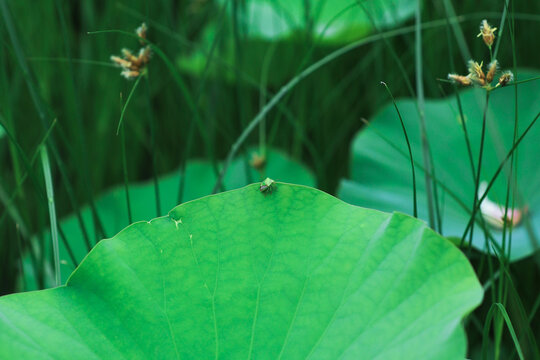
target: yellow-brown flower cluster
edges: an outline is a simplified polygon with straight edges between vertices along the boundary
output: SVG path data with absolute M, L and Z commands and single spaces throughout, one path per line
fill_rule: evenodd
M 484 73 L 483 68 L 483 63 L 479 63 L 470 59 L 469 64 L 469 74 L 465 76 L 454 74 L 449 74 L 447 78 L 457 84 L 464 86 L 476 85 L 491 90 L 493 88 L 506 86 L 509 82 L 513 81 L 513 75 L 509 70 L 500 75 L 497 84 L 493 87 L 491 84 L 495 78 L 499 70 L 498 61 L 494 60 L 487 66 L 487 73 Z
M 499 65 L 497 60 L 491 61 L 487 68 L 486 74 L 483 69 L 483 62 L 479 63 L 470 59 L 468 70 L 469 71 L 468 75 L 449 74 L 448 79 L 457 84 L 464 86 L 476 85 L 485 88 L 487 91 L 500 86 L 506 86 L 509 82 L 513 81 L 513 74 L 509 71 L 504 72 L 499 76 L 497 84 L 494 86 L 491 85 L 499 71 Z M 487 22 L 487 20 L 483 20 L 480 27 L 481 32 L 478 36 L 482 36 L 485 44 L 491 49 L 495 37 L 494 33 L 496 29 L 491 27 Z
M 129 49 L 122 49 L 122 57 L 116 56 L 111 56 L 111 60 L 118 66 L 122 68 L 121 75 L 128 79 L 133 79 L 141 75 L 144 71 L 151 57 L 151 50 L 149 46 L 143 46 L 135 56 Z M 142 45 L 145 43 L 147 28 L 144 22 L 141 26 L 136 29 L 136 33 L 140 39 Z

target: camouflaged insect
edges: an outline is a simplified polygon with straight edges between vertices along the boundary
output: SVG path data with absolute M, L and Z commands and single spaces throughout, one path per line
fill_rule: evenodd
M 259 188 L 260 192 L 264 194 L 270 194 L 274 189 L 275 185 L 275 181 L 267 177 L 261 184 Z

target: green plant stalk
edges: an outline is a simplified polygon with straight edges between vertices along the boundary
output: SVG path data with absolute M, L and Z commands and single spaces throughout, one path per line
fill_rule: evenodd
M 522 133 L 518 139 L 506 155 L 495 172 L 487 186 L 485 192 L 478 201 L 474 210 L 478 211 L 481 204 L 485 199 L 489 191 L 498 177 L 503 168 L 506 163 L 510 158 L 519 145 L 523 139 L 525 137 L 532 127 L 540 117 L 540 111 Z M 467 234 L 474 220 L 474 217 L 471 217 L 463 234 Z
M 474 183 L 476 180 L 476 172 L 472 153 L 472 149 L 468 132 L 467 128 L 466 119 L 463 110 L 461 99 L 456 84 L 452 83 L 460 118 L 460 123 L 462 127 L 468 155 L 469 161 L 471 168 L 471 174 Z M 448 15 L 448 11 L 446 11 L 447 27 L 447 41 L 449 52 L 450 66 L 452 73 L 456 72 L 453 56 L 453 48 L 450 33 L 451 28 L 450 21 Z M 485 224 L 482 217 L 483 227 L 485 228 Z M 482 262 L 480 268 L 482 268 Z M 442 234 L 442 228 L 441 231 Z
M 28 65 L 21 45 L 18 38 L 17 32 L 7 5 L 6 0 L 0 0 L 0 9 L 10 38 L 13 45 L 14 53 L 17 61 L 21 69 L 35 107 L 37 111 L 43 127 L 46 130 L 50 125 L 47 107 L 39 93 L 32 74 Z M 50 149 L 58 166 L 68 197 L 76 215 L 80 226 L 83 231 L 83 235 L 86 239 L 85 241 L 89 243 L 88 233 L 82 219 L 79 207 L 72 188 L 71 183 L 57 149 L 52 135 L 48 140 Z
M 477 181 L 476 180 L 476 171 L 473 158 L 471 145 L 466 123 L 466 120 L 464 115 L 461 100 L 456 86 L 454 83 L 454 90 L 456 97 L 456 102 L 457 102 L 460 115 L 461 123 L 463 131 L 470 163 L 473 177 L 473 182 Z
M 27 57 L 27 60 L 33 62 L 49 62 L 68 63 L 79 64 L 100 66 L 113 68 L 116 69 L 117 67 L 113 64 L 109 62 L 100 61 L 84 59 L 71 58 L 59 57 Z
M 118 137 L 121 127 L 122 127 L 125 114 L 127 107 L 128 106 L 137 87 L 141 80 L 142 76 L 138 76 L 129 94 L 123 107 L 122 108 L 120 117 L 119 122 L 117 128 L 116 134 Z
M 74 113 L 75 117 L 76 132 L 78 137 L 77 146 L 77 151 L 82 161 L 82 166 L 80 166 L 82 173 L 82 180 L 84 184 L 94 223 L 95 233 L 97 234 L 102 232 L 103 226 L 96 209 L 91 182 L 88 157 L 86 152 L 87 144 L 83 124 L 83 113 L 81 110 L 81 105 L 79 100 L 79 93 L 75 79 L 75 75 L 67 31 L 67 27 L 61 2 L 59 0 L 55 0 L 55 4 L 60 22 L 65 51 L 68 61 L 68 69 L 70 76 L 69 87 L 70 85 L 69 91 L 73 98 Z
M 146 39 L 143 41 L 148 44 L 154 53 L 158 55 L 162 59 L 180 90 L 192 113 L 194 122 L 198 127 L 200 133 L 204 140 L 206 153 L 212 164 L 216 175 L 219 174 L 217 162 L 213 153 L 212 146 L 213 146 L 205 127 L 201 120 L 197 106 L 188 90 L 187 86 L 182 79 L 175 66 L 172 62 L 158 46 Z M 103 30 L 99 31 L 88 32 L 89 35 L 111 33 L 116 33 L 131 37 L 140 41 L 141 39 L 136 34 L 120 30 Z
M 16 206 L 12 203 L 11 199 L 8 195 L 2 183 L 0 183 L 0 202 L 4 205 L 6 213 L 9 214 L 14 223 L 16 224 L 18 233 L 20 232 L 25 238 L 29 237 L 30 233 L 26 224 Z
M 286 94 L 287 94 L 303 80 L 327 64 L 340 57 L 364 45 L 374 42 L 387 36 L 393 36 L 414 31 L 415 27 L 411 27 L 404 29 L 390 31 L 370 36 L 342 47 L 325 56 L 306 68 L 293 78 L 280 89 L 259 112 L 253 119 L 233 144 L 224 162 L 223 168 L 220 172 L 212 193 L 216 193 L 221 186 L 225 175 L 232 160 L 243 143 L 260 122 L 265 118 L 266 114 L 278 104 Z M 438 20 L 425 25 L 425 28 L 435 27 L 443 25 L 446 20 Z
M 0 226 L 5 220 L 6 216 L 10 211 L 14 200 L 21 189 L 23 184 L 29 175 L 35 186 L 38 191 L 39 196 L 45 197 L 43 190 L 38 182 L 33 170 L 33 165 L 36 160 L 41 148 L 47 140 L 52 131 L 53 127 L 57 124 L 54 120 L 45 135 L 36 148 L 36 149 L 30 160 L 27 158 L 24 152 L 9 130 L 0 121 L 0 125 L 4 128 L 10 142 L 18 151 L 26 168 L 26 172 L 22 174 L 21 178 L 17 182 L 16 188 L 11 195 L 6 201 L 5 210 L 0 217 Z M 42 205 L 41 201 L 39 205 Z
M 477 173 L 475 179 L 475 189 L 473 203 L 472 216 L 473 220 L 476 216 L 477 207 L 476 205 L 480 206 L 481 202 L 478 201 L 478 193 L 481 173 L 483 156 L 484 145 L 486 128 L 487 118 L 487 111 L 489 103 L 489 91 L 486 91 L 485 105 L 484 107 L 481 133 L 479 153 L 478 158 Z M 473 237 L 474 227 L 471 227 L 470 229 L 468 246 L 470 252 Z M 467 229 L 463 235 L 461 240 L 460 247 L 461 248 L 464 242 L 465 238 L 467 234 Z M 487 188 L 485 194 L 487 194 Z
M 130 201 L 129 186 L 129 179 L 127 165 L 126 147 L 125 134 L 125 129 L 123 125 L 120 129 L 122 159 L 123 175 L 126 200 L 126 204 L 128 217 L 128 223 L 131 224 L 133 223 L 131 207 Z
M 244 2 L 232 1 L 232 30 L 234 49 L 234 69 L 235 77 L 239 79 L 239 69 L 242 69 L 244 65 L 242 41 L 241 36 L 241 30 L 245 30 L 244 28 L 240 29 L 242 22 L 240 19 L 246 16 Z M 240 124 L 242 128 L 246 126 L 247 117 L 246 112 L 246 107 L 247 103 L 243 103 L 243 101 L 246 97 L 242 87 L 236 85 L 234 91 L 234 96 L 239 114 Z
M 0 119 L 6 124 L 2 124 L 3 127 L 9 126 L 15 137 L 16 128 L 13 121 L 13 117 L 10 104 L 11 103 L 11 99 L 8 82 L 8 76 L 6 70 L 7 66 L 6 51 L 0 57 L 0 68 L 1 90 L 4 95 L 2 98 L 2 113 L 0 113 Z M 21 179 L 22 173 L 21 165 L 17 155 L 18 151 L 15 145 L 11 142 L 9 142 L 9 151 L 11 160 L 13 165 L 14 176 L 16 184 Z M 25 195 L 24 191 L 21 191 L 20 195 L 22 200 L 24 201 Z
M 415 32 L 415 67 L 417 91 L 416 94 L 401 60 L 385 36 L 381 37 L 384 44 L 389 50 L 400 71 L 411 96 L 417 98 L 417 108 L 420 120 L 420 133 L 422 144 L 422 152 L 424 168 L 428 170 L 425 174 L 425 179 L 427 197 L 428 213 L 428 220 L 431 228 L 437 229 L 436 224 L 441 224 L 440 215 L 439 210 L 435 215 L 434 204 L 434 200 L 438 210 L 438 199 L 433 200 L 434 193 L 431 180 L 428 173 L 435 177 L 435 173 L 430 168 L 433 163 L 429 146 L 426 135 L 424 116 L 424 104 L 422 66 L 421 35 L 421 11 L 420 2 L 417 1 L 414 30 Z M 367 16 L 371 24 L 378 34 L 383 35 L 373 18 L 362 2 L 357 0 L 357 2 Z M 437 216 L 437 223 L 434 221 Z
M 515 144 L 507 153 L 487 185 L 485 193 L 480 198 L 476 206 L 476 210 L 478 211 L 481 203 L 485 200 L 489 191 L 500 174 L 503 168 L 513 153 L 540 117 L 540 111 L 521 134 Z M 456 194 L 443 183 L 436 179 L 435 179 L 440 187 L 454 199 L 465 211 L 470 212 L 471 210 L 456 195 Z M 374 130 L 377 135 L 404 157 L 407 158 L 408 156 L 392 142 L 382 134 L 375 129 Z M 502 250 L 490 235 L 491 244 L 496 249 L 499 256 L 502 256 Z M 471 216 L 464 232 L 467 233 L 473 222 L 476 218 Z M 417 166 L 424 172 L 422 165 L 415 161 L 415 166 Z M 365 121 L 366 125 L 369 125 L 369 122 Z M 484 230 L 489 231 L 486 227 Z
M 496 44 L 492 57 L 496 59 L 497 57 L 499 48 L 503 33 L 504 33 L 504 26 L 507 14 L 507 12 L 509 0 L 505 0 L 505 5 L 504 3 L 501 19 L 500 24 L 498 28 L 498 35 Z
M 443 3 L 445 10 L 446 14 L 446 18 L 450 20 L 450 23 L 460 50 L 463 60 L 464 64 L 466 64 L 468 60 L 472 58 L 471 53 L 468 47 L 466 39 L 464 35 L 463 31 L 456 21 L 457 17 L 451 0 L 444 0 Z M 482 18 L 486 16 L 482 15 Z
M 491 306 L 486 318 L 486 322 L 484 326 L 484 331 L 482 345 L 482 359 L 487 359 L 487 346 L 491 322 L 496 310 L 498 310 L 500 314 L 506 323 L 507 327 L 509 331 L 520 359 L 524 360 L 524 358 L 522 350 L 516 335 L 511 321 L 503 305 L 499 303 L 493 303 Z
M 536 341 L 535 336 L 530 326 L 534 317 L 535 313 L 535 304 L 531 309 L 530 315 L 527 315 L 522 302 L 516 288 L 508 269 L 507 267 L 504 274 L 507 278 L 507 282 L 509 291 L 509 295 L 513 295 L 514 297 L 510 303 L 516 304 L 516 313 L 524 320 L 522 326 L 526 328 L 521 330 L 525 332 L 530 345 L 529 349 L 532 354 L 530 358 L 536 359 L 540 359 L 540 352 Z M 512 354 L 508 359 L 514 359 L 516 352 L 517 348 L 515 346 L 512 350 Z
M 313 55 L 317 44 L 320 43 L 326 33 L 331 27 L 333 23 L 350 10 L 358 6 L 358 3 L 352 3 L 337 13 L 326 23 L 324 28 L 319 34 L 317 39 L 311 42 L 309 49 L 302 59 L 296 71 L 298 73 L 307 66 Z M 291 123 L 296 130 L 302 129 L 304 136 L 300 136 L 300 133 L 295 133 L 295 138 L 293 142 L 294 146 L 293 147 L 293 153 L 296 152 L 296 156 L 298 156 L 301 139 L 307 140 L 305 128 L 305 123 L 300 124 L 296 117 L 290 117 L 290 111 L 288 115 L 283 111 L 284 107 L 282 106 L 278 106 L 281 115 L 290 123 Z M 277 115 L 273 122 L 272 131 L 267 142 L 272 143 L 276 135 L 281 117 Z M 314 163 L 317 163 L 316 167 L 323 169 L 318 157 L 316 157 Z M 287 94 L 282 101 L 282 103 L 287 103 L 291 96 L 291 94 Z M 310 9 L 305 7 L 304 9 L 307 18 Z M 312 26 L 310 19 L 306 19 L 307 26 Z M 260 104 L 260 108 L 262 108 L 264 104 Z M 303 144 L 307 146 L 304 140 Z M 294 124 L 290 122 L 294 120 Z M 264 120 L 266 123 L 266 116 Z M 304 5 L 308 5 L 305 2 Z M 322 180 L 320 183 L 324 183 Z
M 427 172 L 435 174 L 432 168 L 433 162 L 426 133 L 425 116 L 425 103 L 424 98 L 423 75 L 422 42 L 421 19 L 421 5 L 419 0 L 416 1 L 415 22 L 415 66 L 416 82 L 417 104 L 420 121 L 420 130 L 424 167 L 426 170 L 424 179 L 426 185 L 427 201 L 430 227 L 440 232 L 441 222 L 437 198 L 433 199 L 435 192 L 435 186 Z M 436 213 L 434 216 L 434 204 Z M 435 221 L 435 216 L 437 219 L 437 224 Z
M 61 275 L 59 253 L 58 233 L 56 213 L 55 209 L 53 185 L 49 159 L 46 146 L 42 146 L 40 153 L 44 174 L 49 211 L 51 235 L 52 246 L 55 272 L 55 286 L 61 286 Z
M 193 143 L 193 139 L 195 135 L 195 124 L 192 120 L 189 124 L 186 146 L 181 158 L 179 170 L 179 177 L 177 201 L 178 205 L 182 203 L 185 183 L 184 184 L 186 166 L 192 150 Z M 213 39 L 210 50 L 206 57 L 205 66 L 199 83 L 199 87 L 197 90 L 194 102 L 198 105 L 204 90 L 211 64 L 215 54 L 220 37 L 221 31 Z M 224 3 L 220 11 L 219 19 L 220 23 L 219 28 L 221 29 L 224 23 L 224 16 L 228 0 L 224 2 Z
M 418 216 L 417 205 L 417 195 L 416 176 L 415 172 L 414 159 L 413 157 L 409 139 L 403 120 L 396 103 L 394 98 L 391 92 L 386 83 L 382 82 L 380 83 L 385 87 L 391 98 L 394 106 L 399 118 L 402 128 L 407 145 L 411 164 L 411 168 L 413 187 L 413 213 L 415 218 L 419 217 Z M 428 171 L 424 171 L 424 172 L 428 178 Z
M 161 215 L 160 193 L 158 180 L 157 165 L 157 157 L 156 134 L 156 125 L 152 110 L 150 87 L 149 77 L 147 73 L 145 81 L 148 119 L 150 131 L 150 143 L 152 163 L 152 173 L 154 185 L 155 198 L 156 212 L 156 217 L 160 217 Z
M 442 189 L 466 212 L 470 212 L 469 207 L 449 188 L 443 183 L 439 180 L 434 178 L 437 182 L 441 189 Z M 373 131 L 386 143 L 395 150 L 401 155 L 405 158 L 409 158 L 408 154 L 404 151 L 403 151 L 396 145 L 381 133 L 375 129 Z M 502 251 L 494 239 L 490 234 L 489 239 L 491 240 L 491 244 L 499 254 Z M 425 171 L 425 170 L 420 162 L 414 161 L 415 166 L 419 168 L 421 171 Z M 362 120 L 365 124 L 369 126 L 370 124 L 367 120 L 363 119 Z M 497 173 L 493 181 L 494 181 L 498 175 Z M 503 160 L 503 165 L 505 162 Z
M 16 224 L 16 235 L 17 249 L 19 253 L 18 256 L 20 270 L 22 283 L 22 289 L 25 290 L 27 289 L 26 282 L 25 272 L 23 262 L 22 260 L 23 256 L 23 247 L 21 244 L 23 240 L 22 239 L 19 230 L 20 229 L 19 224 Z M 31 260 L 34 262 L 35 258 L 31 256 Z M 34 267 L 35 267 L 35 263 L 33 262 Z
M 273 43 L 270 47 L 265 55 L 264 61 L 262 67 L 260 83 L 259 105 L 261 109 L 266 102 L 266 91 L 268 76 L 271 62 L 274 54 L 277 47 L 277 43 Z M 261 121 L 259 128 L 259 154 L 264 160 L 266 157 L 267 142 L 266 135 L 266 120 L 264 117 Z
M 504 217 L 502 233 L 502 244 L 503 252 L 506 253 L 506 242 L 508 209 L 511 189 L 513 190 L 512 203 L 512 209 L 514 209 L 514 204 L 516 196 L 518 152 L 517 150 L 512 156 L 510 160 L 510 172 L 508 179 L 506 193 Z M 494 325 L 495 331 L 495 359 L 498 360 L 500 356 L 500 348 L 503 332 L 503 326 L 502 319 L 496 316 Z M 513 8 L 514 2 L 512 2 L 512 16 L 509 20 L 510 38 L 511 38 L 514 76 L 517 76 L 517 64 L 515 44 L 515 32 L 513 13 Z M 512 142 L 513 146 L 516 140 L 519 123 L 518 118 L 518 87 L 514 85 L 514 100 L 515 104 L 514 119 L 514 128 Z M 499 287 L 499 302 L 506 306 L 507 294 L 507 287 L 504 280 L 507 277 L 501 277 Z M 506 258 L 509 258 L 511 249 L 511 238 L 513 226 L 510 226 L 509 242 L 508 247 L 508 254 Z M 503 270 L 507 267 L 507 262 L 504 256 L 500 265 Z M 502 20 L 503 22 L 508 8 L 508 0 L 505 3 Z M 514 211 L 512 215 L 511 223 L 513 224 Z M 514 179 L 514 165 L 516 169 Z M 499 35 L 498 47 L 501 38 Z

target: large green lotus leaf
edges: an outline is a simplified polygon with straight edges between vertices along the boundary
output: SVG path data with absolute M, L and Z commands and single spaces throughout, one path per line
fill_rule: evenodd
M 165 213 L 177 204 L 179 185 L 179 171 L 160 177 L 159 182 L 161 214 L 156 214 L 155 190 L 153 181 L 135 184 L 130 184 L 130 199 L 133 221 L 148 220 Z M 118 232 L 129 224 L 125 190 L 124 186 L 119 186 L 104 194 L 96 200 L 95 205 L 106 234 L 111 235 Z M 265 171 L 277 180 L 291 182 L 314 187 L 314 178 L 310 171 L 280 151 L 269 149 L 267 153 L 267 165 Z M 184 181 L 183 201 L 188 201 L 211 194 L 216 180 L 212 165 L 206 161 L 191 160 L 187 163 Z M 225 189 L 235 189 L 256 181 L 260 180 L 261 175 L 248 165 L 247 159 L 239 158 L 232 162 L 224 182 Z M 72 214 L 60 221 L 60 226 L 64 232 L 74 254 L 79 263 L 88 252 L 83 233 L 76 215 Z M 64 283 L 75 267 L 70 258 L 64 243 L 60 241 L 60 251 L 62 282 Z M 35 272 L 28 256 L 25 262 L 25 290 L 31 290 L 38 289 Z M 94 240 L 96 236 L 91 209 L 87 206 L 81 209 L 81 215 L 90 239 Z M 48 264 L 45 286 L 50 288 L 54 283 L 51 264 Z M 50 237 L 48 231 L 44 233 L 44 244 L 50 244 Z
M 351 180 L 342 181 L 339 191 L 339 197 L 348 202 L 385 211 L 400 211 L 413 214 L 413 192 L 411 171 L 409 159 L 401 154 L 393 146 L 408 154 L 401 126 L 393 105 L 389 105 L 371 120 L 371 125 L 358 133 L 354 140 L 352 147 Z M 445 99 L 426 101 L 425 113 L 427 133 L 433 157 L 436 177 L 455 197 L 438 186 L 441 207 L 443 235 L 461 237 L 469 220 L 473 202 L 475 186 L 461 123 L 456 97 L 451 96 Z M 516 207 L 522 209 L 528 208 L 528 217 L 512 230 L 511 259 L 516 260 L 529 255 L 539 247 L 536 240 L 540 234 L 540 165 L 538 158 L 540 147 L 540 126 L 535 124 L 519 146 Z M 487 115 L 487 128 L 481 176 L 481 181 L 489 182 L 512 145 L 515 114 L 514 87 L 509 87 L 492 92 Z M 478 159 L 485 93 L 477 88 L 460 92 L 464 116 L 470 139 L 475 165 Z M 533 81 L 518 86 L 519 135 L 531 123 L 540 110 L 540 81 Z M 410 138 L 413 155 L 418 164 L 423 164 L 418 115 L 415 100 L 402 100 L 397 102 Z M 417 178 L 419 217 L 427 221 L 428 215 L 424 175 L 421 168 L 416 166 Z M 489 201 L 504 206 L 507 187 L 507 173 L 503 172 L 488 195 Z M 485 251 L 485 236 L 481 227 L 476 225 L 472 246 Z M 502 241 L 502 230 L 489 226 L 490 234 L 500 245 Z M 540 75 L 535 72 L 521 73 L 520 79 L 532 78 Z
M 454 245 L 427 227 L 424 222 L 402 214 L 390 214 L 349 205 L 316 189 L 277 182 L 272 193 L 261 194 L 258 184 L 184 203 L 164 217 L 131 225 L 112 238 L 99 242 L 70 277 L 66 285 L 54 289 L 10 295 L 0 298 L 0 357 L 17 359 L 28 358 L 83 359 L 106 358 L 151 359 L 187 358 L 192 359 L 229 358 L 282 359 L 463 359 L 467 344 L 460 319 L 482 301 L 482 290 L 468 261 Z

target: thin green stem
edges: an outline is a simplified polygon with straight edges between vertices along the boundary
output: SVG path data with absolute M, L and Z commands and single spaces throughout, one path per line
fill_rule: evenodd
M 391 92 L 386 83 L 382 82 L 380 83 L 385 87 L 391 98 L 394 106 L 399 118 L 402 128 L 407 145 L 411 164 L 411 168 L 413 187 L 413 213 L 415 218 L 419 217 L 418 216 L 417 205 L 417 195 L 416 176 L 415 171 L 414 160 L 410 143 L 408 135 L 401 115 L 394 98 Z M 425 171 L 426 177 L 429 177 L 428 172 L 429 171 Z
M 83 181 L 94 222 L 95 233 L 98 234 L 103 227 L 95 205 L 89 167 L 90 164 L 87 153 L 87 143 L 83 124 L 84 122 L 83 113 L 79 99 L 79 90 L 76 83 L 75 74 L 69 41 L 67 26 L 61 1 L 55 0 L 55 4 L 60 22 L 63 41 L 66 55 L 68 59 L 68 70 L 70 79 L 69 83 L 69 94 L 73 104 L 76 129 L 78 140 L 75 146 L 79 155 L 82 160 L 82 166 L 80 166 L 82 173 L 82 181 Z
M 489 182 L 483 195 L 479 198 L 474 210 L 478 211 L 482 203 L 485 199 L 489 191 L 503 169 L 505 165 L 519 145 L 524 138 L 536 122 L 540 117 L 540 111 L 523 132 L 511 148 L 502 161 Z M 473 224 L 474 218 L 472 215 L 464 231 L 464 235 L 468 233 L 469 230 Z
M 158 46 L 146 39 L 142 39 L 133 33 L 120 30 L 102 30 L 98 31 L 88 32 L 89 35 L 113 33 L 121 34 L 145 42 L 159 58 L 163 61 L 181 92 L 192 113 L 194 122 L 198 127 L 200 133 L 204 140 L 207 157 L 211 160 L 215 172 L 218 173 L 217 163 L 212 150 L 212 143 L 205 126 L 201 120 L 197 105 L 191 95 L 187 87 L 174 64 L 162 50 Z
M 428 174 L 433 172 L 432 165 L 433 163 L 428 141 L 425 120 L 425 105 L 423 81 L 423 65 L 422 42 L 421 19 L 421 6 L 420 1 L 417 1 L 415 15 L 415 64 L 416 84 L 417 104 L 420 122 L 420 130 L 424 167 L 426 170 L 424 179 L 426 188 L 428 213 L 430 227 L 440 231 L 441 221 L 438 203 L 438 199 L 432 197 L 435 193 L 434 184 Z M 436 216 L 437 222 L 434 221 Z
M 145 84 L 146 90 L 147 107 L 148 119 L 150 131 L 150 144 L 152 164 L 152 174 L 154 186 L 154 191 L 156 210 L 156 217 L 161 217 L 161 202 L 159 184 L 158 178 L 157 165 L 157 156 L 156 133 L 156 125 L 152 110 L 149 78 L 147 73 Z
M 122 157 L 122 161 L 123 173 L 125 193 L 128 218 L 128 223 L 131 224 L 133 223 L 132 213 L 131 209 L 129 189 L 129 179 L 127 165 L 126 147 L 125 134 L 125 130 L 124 126 L 121 126 L 120 131 L 121 143 Z
M 2 16 L 12 43 L 15 57 L 22 71 L 23 76 L 29 90 L 31 97 L 44 129 L 49 128 L 51 119 L 50 112 L 38 90 L 35 79 L 29 67 L 21 45 L 18 38 L 18 34 L 9 10 L 6 0 L 0 0 L 0 13 Z M 88 236 L 72 186 L 63 162 L 58 151 L 56 144 L 52 136 L 48 140 L 50 149 L 56 162 L 69 199 L 76 215 L 81 229 L 86 242 L 89 242 Z M 66 138 L 64 143 L 68 143 Z
M 55 286 L 61 286 L 61 276 L 59 250 L 57 220 L 54 199 L 54 193 L 49 159 L 46 146 L 41 147 L 41 159 L 43 168 L 49 212 L 51 235 L 53 254 L 55 273 Z
M 484 326 L 484 331 L 482 345 L 482 359 L 487 359 L 487 349 L 488 343 L 489 331 L 491 327 L 491 322 L 495 314 L 495 311 L 498 311 L 506 323 L 508 329 L 512 338 L 516 350 L 520 359 L 524 360 L 523 352 L 522 351 L 511 321 L 505 309 L 503 304 L 499 303 L 493 303 L 491 306 L 486 318 L 486 322 Z
M 471 218 L 475 219 L 478 200 L 478 193 L 479 189 L 482 166 L 483 155 L 485 138 L 486 127 L 487 121 L 487 112 L 489 104 L 489 91 L 486 92 L 485 104 L 483 114 L 482 127 L 480 141 L 479 156 L 478 154 L 477 173 L 475 179 L 475 187 L 473 203 L 472 214 Z M 471 227 L 469 235 L 469 244 L 468 242 L 469 252 L 471 246 L 473 237 L 474 227 Z M 460 246 L 461 248 L 463 244 L 467 233 L 465 232 L 462 237 Z
M 127 107 L 128 106 L 137 87 L 141 80 L 142 76 L 138 76 L 131 90 L 123 107 L 121 111 L 121 113 L 119 121 L 117 128 L 116 134 L 118 137 L 121 128 L 123 124 L 123 121 Z

